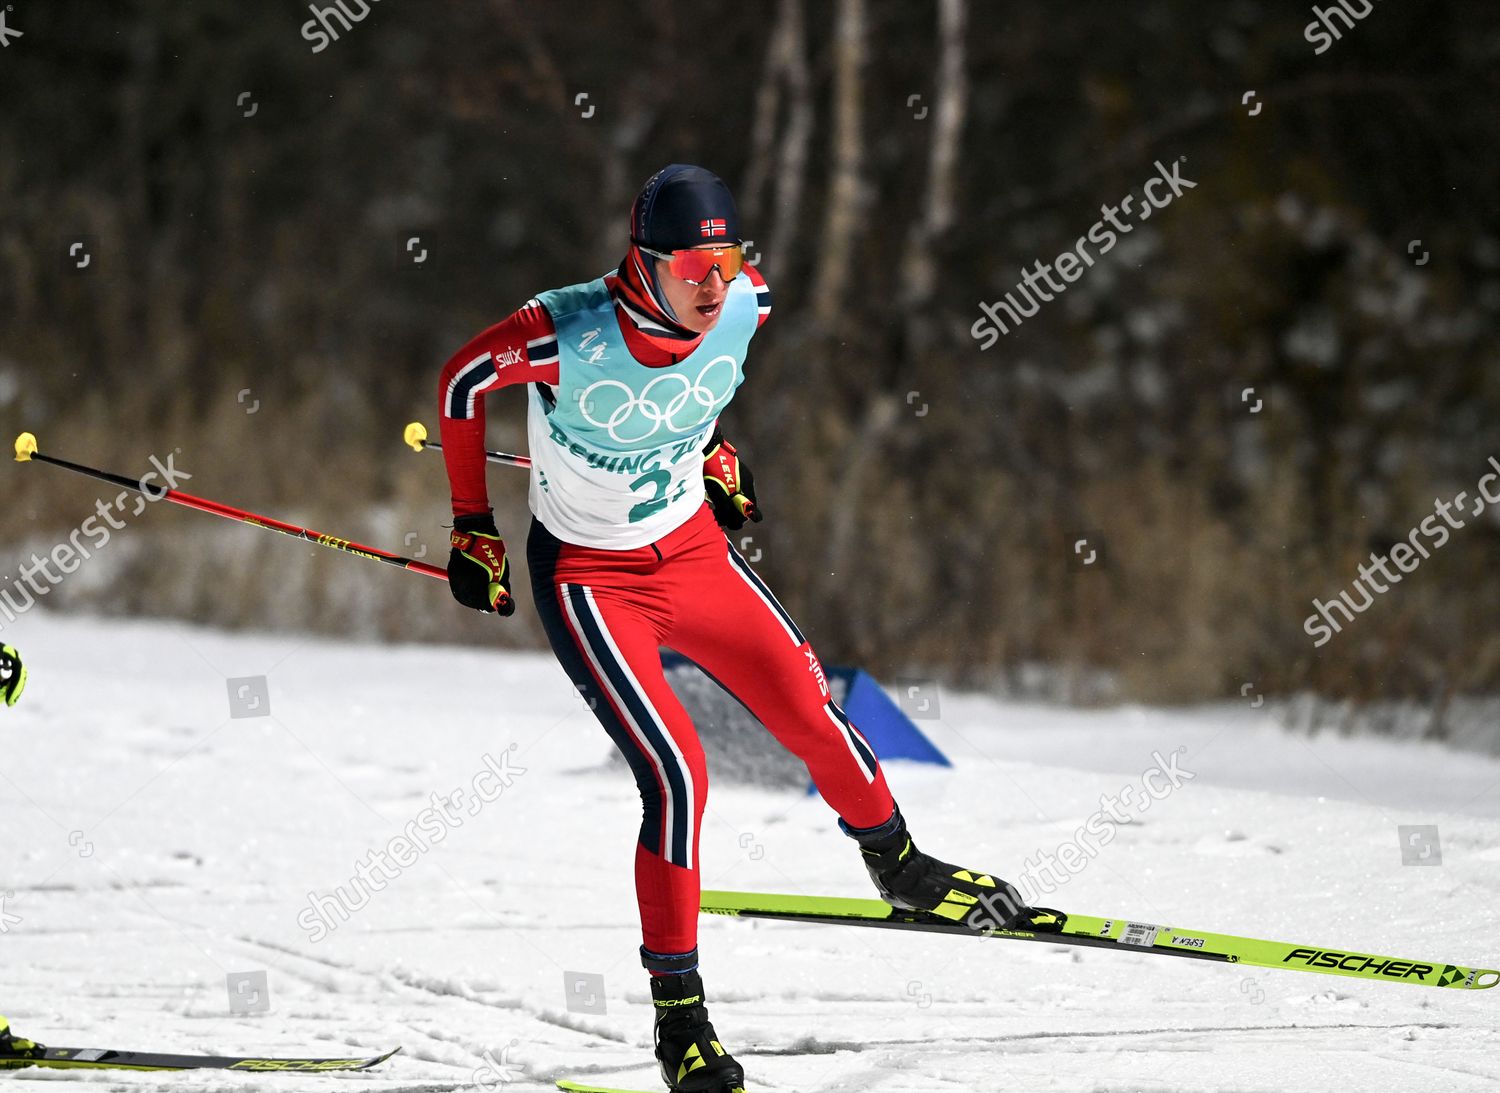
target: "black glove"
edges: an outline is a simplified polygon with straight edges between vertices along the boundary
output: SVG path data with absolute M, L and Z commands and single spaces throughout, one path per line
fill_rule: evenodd
M 492 513 L 455 517 L 448 570 L 450 589 L 454 598 L 462 605 L 487 613 L 495 612 L 503 616 L 511 616 L 516 608 L 509 587 L 509 568 L 504 543 L 499 535 Z
M 740 460 L 736 450 L 716 429 L 705 451 L 704 474 L 706 494 L 712 506 L 717 523 L 730 530 L 740 530 L 748 519 L 757 523 L 764 519 L 756 501 L 752 472 Z
M 8 645 L 2 645 L 0 649 L 0 696 L 7 706 L 14 706 L 24 690 L 27 680 L 27 672 L 16 649 Z

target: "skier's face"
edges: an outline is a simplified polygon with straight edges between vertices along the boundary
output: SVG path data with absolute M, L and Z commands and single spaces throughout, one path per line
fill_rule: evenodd
M 716 267 L 701 284 L 692 285 L 669 272 L 667 260 L 655 259 L 657 276 L 667 299 L 681 326 L 701 335 L 714 327 L 721 316 L 728 286 Z

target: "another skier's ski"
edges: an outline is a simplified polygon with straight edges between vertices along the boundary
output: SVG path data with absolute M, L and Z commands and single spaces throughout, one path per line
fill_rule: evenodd
M 5 1018 L 0 1017 L 0 1070 L 34 1067 L 72 1069 L 170 1070 L 174 1071 L 208 1069 L 266 1072 L 318 1072 L 369 1069 L 382 1063 L 399 1051 L 400 1047 L 377 1057 L 361 1059 L 307 1058 L 277 1058 L 195 1055 L 125 1051 L 107 1049 L 46 1047 L 33 1041 L 13 1037 Z
M 570 1093 L 647 1093 L 647 1091 L 629 1090 L 586 1084 L 565 1080 L 560 1080 L 555 1084 L 559 1090 L 570 1091 Z
M 1137 922 L 1033 909 L 1033 920 L 1025 927 L 1010 929 L 993 928 L 977 931 L 965 925 L 922 912 L 897 910 L 878 900 L 704 891 L 700 900 L 703 912 L 748 918 L 917 930 L 1077 946 L 1098 947 L 1275 968 L 1460 989 L 1488 989 L 1500 983 L 1500 971 L 1249 938 Z

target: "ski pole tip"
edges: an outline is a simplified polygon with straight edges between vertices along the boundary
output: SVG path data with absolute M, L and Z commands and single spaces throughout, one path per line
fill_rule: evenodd
M 15 441 L 15 461 L 20 462 L 29 462 L 38 449 L 36 437 L 31 432 L 22 432 Z
M 412 422 L 406 426 L 404 433 L 405 443 L 415 451 L 420 452 L 426 444 L 428 433 L 424 425 L 419 422 Z

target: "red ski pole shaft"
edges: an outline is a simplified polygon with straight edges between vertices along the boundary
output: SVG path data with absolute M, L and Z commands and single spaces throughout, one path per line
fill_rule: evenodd
M 335 536 L 322 533 L 170 488 L 152 488 L 141 481 L 75 463 L 38 452 L 35 435 L 23 432 L 15 442 L 16 462 L 43 462 L 142 494 L 152 500 L 164 500 L 245 524 L 284 534 L 318 545 L 403 568 L 407 570 L 447 581 L 444 569 Z

